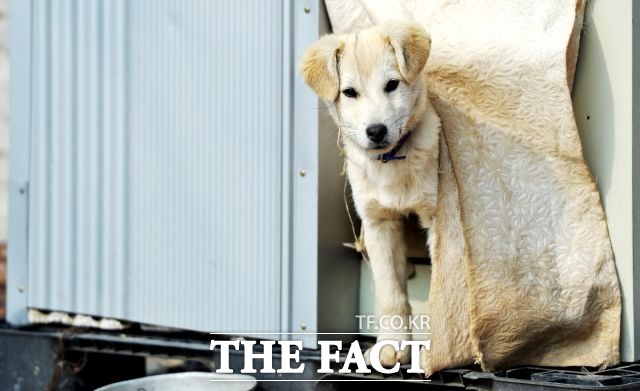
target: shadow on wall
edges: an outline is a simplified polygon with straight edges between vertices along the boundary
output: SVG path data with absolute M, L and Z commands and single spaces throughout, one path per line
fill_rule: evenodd
M 4 319 L 6 316 L 6 255 L 6 245 L 2 244 L 0 247 L 0 319 Z
M 611 183 L 615 142 L 615 131 L 614 106 L 611 83 L 607 69 L 607 63 L 595 23 L 593 23 L 592 15 L 593 7 L 599 0 L 587 1 L 587 4 L 572 97 L 576 120 L 582 143 L 584 156 L 592 172 L 602 198 L 608 193 Z

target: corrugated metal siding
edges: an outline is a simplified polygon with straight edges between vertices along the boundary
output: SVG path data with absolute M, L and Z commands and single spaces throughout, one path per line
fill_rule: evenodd
M 208 331 L 259 332 L 280 331 L 282 152 L 282 5 L 280 1 L 140 0 L 63 0 L 54 2 L 39 0 L 33 3 L 32 144 L 31 159 L 29 265 L 29 306 L 119 318 L 148 323 Z

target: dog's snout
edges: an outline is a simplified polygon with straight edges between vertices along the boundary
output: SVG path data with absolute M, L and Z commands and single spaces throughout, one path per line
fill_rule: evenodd
M 366 130 L 367 137 L 372 141 L 376 142 L 377 143 L 381 142 L 383 140 L 387 133 L 387 127 L 383 124 L 375 124 L 367 127 Z

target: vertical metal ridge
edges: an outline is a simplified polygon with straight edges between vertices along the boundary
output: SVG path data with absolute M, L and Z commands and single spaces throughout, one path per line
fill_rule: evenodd
M 70 144 L 72 152 L 72 158 L 70 171 L 72 176 L 71 181 L 72 190 L 70 195 L 71 211 L 71 223 L 72 229 L 70 246 L 72 269 L 70 273 L 71 279 L 70 284 L 72 305 L 77 308 L 81 293 L 78 282 L 80 279 L 78 272 L 79 268 L 78 255 L 78 223 L 79 215 L 77 209 L 78 202 L 79 164 L 78 154 L 79 148 L 78 142 L 79 138 L 78 123 L 78 98 L 79 94 L 78 72 L 78 30 L 77 26 L 78 22 L 78 6 L 76 1 L 71 1 L 70 21 L 69 25 L 71 29 L 71 72 L 73 76 L 71 82 L 72 103 L 71 112 L 71 137 Z
M 53 289 L 51 281 L 55 281 L 57 276 L 52 274 L 54 269 L 50 261 L 53 252 L 52 233 L 48 228 L 52 223 L 53 208 L 52 179 L 52 165 L 56 163 L 52 155 L 52 124 L 53 118 L 52 111 L 52 86 L 53 82 L 52 71 L 52 23 L 51 6 L 49 2 L 46 2 L 45 12 L 46 24 L 46 38 L 47 42 L 44 62 L 46 78 L 43 80 L 46 85 L 44 107 L 45 105 L 45 134 L 44 139 L 46 151 L 46 159 L 44 162 L 46 172 L 45 203 L 44 211 L 46 214 L 46 219 L 44 223 L 46 239 L 44 246 L 45 250 L 45 284 L 46 289 L 44 295 L 47 305 L 52 305 L 51 300 L 53 293 Z
M 130 130 L 128 119 L 128 107 L 129 101 L 127 88 L 129 71 L 127 63 L 129 49 L 127 44 L 129 32 L 128 30 L 129 16 L 127 0 L 118 0 L 118 9 L 117 14 L 124 17 L 118 19 L 121 23 L 117 40 L 122 50 L 117 50 L 119 57 L 117 62 L 119 66 L 117 73 L 120 79 L 117 85 L 121 87 L 118 94 L 120 102 L 120 116 L 119 125 L 121 130 L 119 134 L 118 150 L 121 151 L 121 156 L 117 159 L 118 165 L 116 173 L 123 181 L 118 183 L 122 186 L 116 192 L 118 199 L 119 218 L 116 225 L 119 232 L 117 250 L 119 255 L 114 258 L 118 261 L 116 275 L 121 277 L 116 279 L 116 285 L 114 289 L 116 293 L 118 306 L 121 310 L 121 317 L 126 317 L 128 312 L 127 297 L 128 286 L 126 280 L 128 273 L 126 265 L 130 261 L 128 247 L 129 223 L 128 219 L 129 201 L 128 197 L 129 191 L 128 176 L 129 158 L 128 135 Z
M 292 180 L 292 201 L 294 213 L 292 217 L 292 290 L 296 292 L 292 299 L 291 321 L 293 330 L 298 330 L 301 324 L 305 324 L 310 332 L 318 332 L 318 324 L 317 311 L 309 311 L 309 303 L 313 303 L 315 310 L 319 301 L 318 290 L 318 229 L 317 225 L 319 208 L 318 191 L 318 120 L 317 113 L 318 99 L 304 84 L 298 77 L 293 83 L 293 98 L 295 105 L 292 122 L 293 134 L 293 164 L 297 169 L 305 169 L 306 173 L 305 177 L 295 176 Z M 300 58 L 306 47 L 318 37 L 319 25 L 318 12 L 322 3 L 317 0 L 294 1 L 294 10 L 293 27 L 294 31 L 293 54 L 295 58 Z M 313 335 L 306 335 L 301 338 L 305 346 L 313 346 L 318 338 Z M 310 12 L 304 11 L 304 7 L 309 7 Z M 312 142 L 306 141 L 311 138 Z
M 29 288 L 35 280 L 29 273 L 28 265 L 29 249 L 28 245 L 29 241 L 30 187 L 32 142 L 33 106 L 37 103 L 34 99 L 32 77 L 36 73 L 33 65 L 36 54 L 32 45 L 35 32 L 33 28 L 34 8 L 32 2 L 13 0 L 11 4 L 10 42 L 11 51 L 10 64 L 12 70 L 10 102 L 13 109 L 11 113 L 11 144 L 9 188 L 9 241 L 8 254 L 9 260 L 7 272 L 7 320 L 14 325 L 27 323 L 27 311 Z
M 60 80 L 56 95 L 60 103 L 57 109 L 59 117 L 56 139 L 59 143 L 59 155 L 57 161 L 59 165 L 59 182 L 56 187 L 57 201 L 57 209 L 64 212 L 58 214 L 60 227 L 57 257 L 61 258 L 62 268 L 65 272 L 60 273 L 58 282 L 62 286 L 58 293 L 63 301 L 73 301 L 73 272 L 72 257 L 70 249 L 73 241 L 71 223 L 72 211 L 73 207 L 71 201 L 73 196 L 71 178 L 73 167 L 71 163 L 72 147 L 73 143 L 71 115 L 74 105 L 72 94 L 73 90 L 62 84 L 70 85 L 74 77 L 71 73 L 71 64 L 72 58 L 71 43 L 70 39 L 60 39 L 57 49 L 59 57 L 58 74 L 54 77 Z M 59 37 L 71 37 L 71 24 L 69 20 L 71 15 L 70 0 L 63 0 L 58 6 L 60 23 L 57 29 Z
M 281 140 L 282 156 L 282 179 L 281 220 L 282 231 L 281 252 L 282 256 L 281 275 L 281 289 L 280 296 L 282 312 L 281 321 L 281 330 L 292 330 L 291 319 L 291 283 L 292 241 L 291 222 L 292 198 L 292 177 L 293 173 L 292 160 L 292 117 L 293 113 L 292 86 L 294 71 L 293 66 L 295 62 L 292 55 L 293 47 L 293 17 L 291 0 L 282 0 L 283 6 L 283 26 L 281 39 L 283 44 L 282 65 L 282 136 Z
M 88 151 L 87 144 L 88 119 L 86 107 L 89 93 L 87 86 L 88 70 L 87 59 L 89 51 L 88 44 L 88 35 L 86 31 L 87 15 L 86 6 L 87 2 L 80 1 L 75 3 L 76 7 L 76 16 L 74 24 L 77 36 L 77 50 L 75 79 L 76 83 L 76 113 L 78 130 L 76 134 L 76 153 L 77 157 L 76 166 L 77 177 L 76 182 L 76 200 L 75 207 L 77 232 L 76 239 L 76 253 L 75 272 L 76 278 L 74 282 L 76 294 L 76 301 L 73 305 L 79 308 L 88 308 L 90 299 L 82 290 L 83 283 L 87 278 L 89 268 L 87 264 L 90 260 L 87 251 L 87 238 L 88 230 L 86 219 L 88 208 L 86 197 L 81 197 L 80 194 L 84 194 L 88 181 L 86 164 Z
M 96 225 L 91 228 L 95 233 L 96 249 L 97 275 L 91 277 L 97 286 L 96 302 L 95 307 L 101 309 L 106 312 L 105 299 L 103 295 L 104 289 L 105 260 L 104 233 L 104 225 L 110 223 L 105 218 L 104 194 L 105 190 L 104 182 L 105 176 L 104 167 L 105 125 L 105 88 L 108 87 L 105 81 L 104 46 L 104 19 L 109 16 L 103 14 L 105 2 L 99 1 L 94 4 L 95 11 L 96 33 L 96 64 L 97 62 L 96 77 L 97 90 L 96 97 L 96 136 L 95 140 L 96 156 L 96 188 L 95 192 L 96 218 Z
M 121 304 L 123 309 L 123 318 L 129 315 L 129 302 L 125 293 L 130 291 L 129 279 L 131 256 L 130 258 L 131 223 L 130 214 L 131 216 L 130 202 L 131 176 L 127 174 L 131 164 L 131 130 L 130 111 L 131 95 L 130 84 L 131 86 L 130 71 L 131 67 L 129 61 L 131 28 L 130 25 L 130 1 L 123 0 L 124 24 L 124 28 L 122 37 L 124 54 L 122 52 L 123 70 L 123 153 L 122 171 L 120 173 L 124 179 L 122 199 L 123 207 L 123 224 L 122 228 L 123 246 L 123 256 L 121 268 L 124 277 L 122 284 Z

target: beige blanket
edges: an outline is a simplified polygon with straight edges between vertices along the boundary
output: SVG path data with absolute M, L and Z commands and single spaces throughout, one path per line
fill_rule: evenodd
M 620 293 L 605 219 L 597 189 L 585 162 L 573 114 L 570 95 L 584 5 L 584 0 L 402 0 L 326 0 L 334 32 L 350 32 L 390 19 L 420 22 L 432 35 L 433 45 L 428 64 L 430 94 L 444 123 L 441 144 L 441 169 L 430 297 L 428 306 L 431 319 L 431 349 L 425 368 L 427 372 L 479 362 L 485 371 L 525 364 L 556 366 L 608 366 L 619 361 Z

